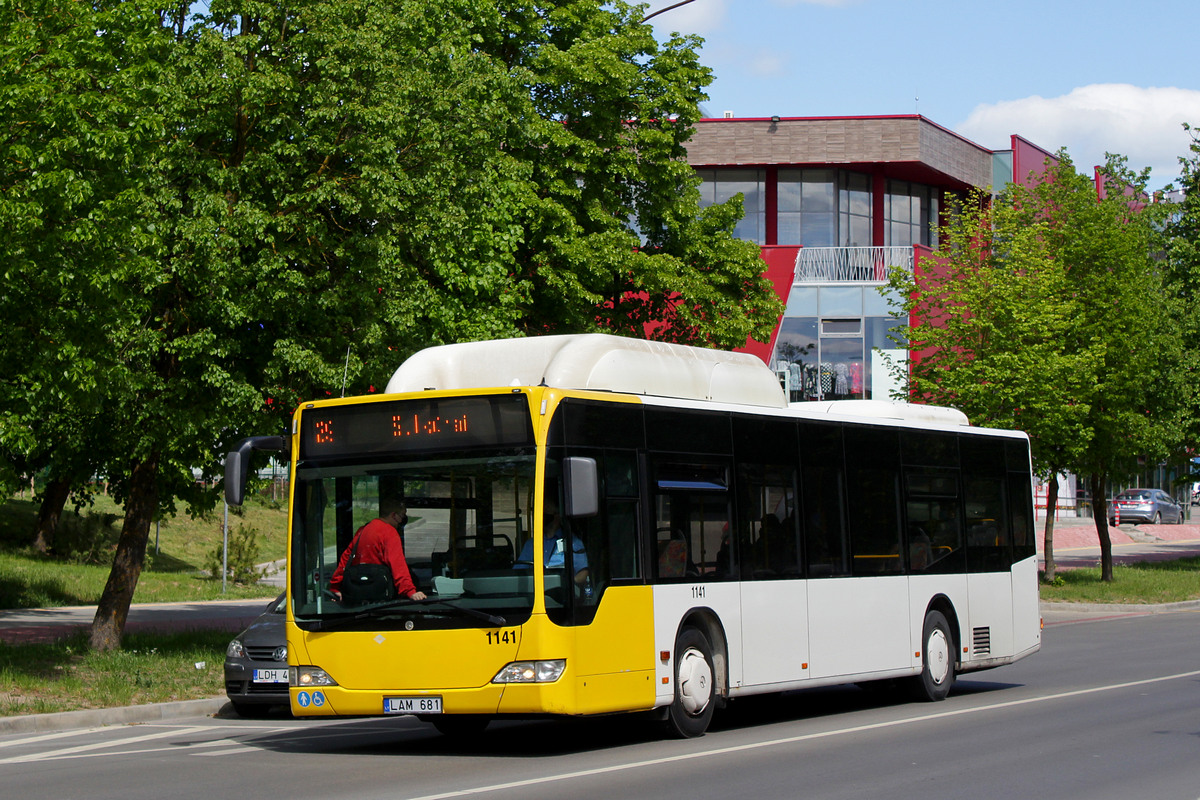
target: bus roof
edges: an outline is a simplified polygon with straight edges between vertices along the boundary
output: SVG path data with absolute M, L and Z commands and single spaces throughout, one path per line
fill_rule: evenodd
M 818 417 L 827 415 L 864 417 L 901 420 L 930 424 L 953 426 L 969 426 L 968 416 L 960 410 L 950 407 L 908 403 L 900 401 L 880 400 L 840 400 L 792 403 L 789 408 L 799 416 L 810 417 Z
M 390 393 L 430 390 L 456 390 L 543 385 L 566 389 L 604 391 L 781 408 L 788 406 L 776 375 L 753 355 L 600 334 L 576 334 L 495 340 L 437 346 L 417 352 L 398 368 L 385 389 Z
M 958 409 L 885 400 L 849 400 L 788 403 L 775 373 L 753 355 L 600 334 L 578 334 L 503 339 L 435 346 L 416 352 L 395 371 L 385 390 L 389 393 L 447 390 L 452 391 L 542 385 L 565 389 L 612 392 L 675 399 L 787 409 L 790 415 L 812 418 L 832 416 L 898 420 L 947 426 L 969 426 L 968 418 Z

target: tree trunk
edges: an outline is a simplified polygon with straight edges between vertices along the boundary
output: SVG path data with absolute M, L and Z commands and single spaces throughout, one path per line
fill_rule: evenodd
M 1094 519 L 1099 539 L 1101 554 L 1101 581 L 1112 582 L 1113 575 L 1112 549 L 1107 520 L 1107 499 L 1105 493 L 1106 475 L 1095 473 L 1089 476 L 1089 487 L 1093 501 Z
M 129 493 L 125 508 L 125 517 L 109 577 L 97 608 L 91 631 L 90 644 L 95 651 L 107 651 L 119 648 L 133 596 L 143 564 L 151 522 L 157 509 L 157 474 L 159 453 L 155 452 L 143 461 L 135 462 L 131 470 Z
M 1048 491 L 1047 498 L 1047 510 L 1044 537 L 1044 581 L 1049 582 L 1053 581 L 1055 577 L 1055 564 L 1053 556 L 1053 535 L 1059 490 L 1059 485 L 1056 473 L 1052 473 L 1047 486 Z
M 70 493 L 70 484 L 66 479 L 56 478 L 48 483 L 44 490 L 34 530 L 33 547 L 38 551 L 44 554 L 52 551 L 54 546 L 56 528 Z

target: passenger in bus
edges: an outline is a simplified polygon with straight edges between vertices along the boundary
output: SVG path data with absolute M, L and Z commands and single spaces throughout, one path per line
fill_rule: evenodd
M 386 497 L 380 501 L 380 516 L 362 526 L 342 554 L 330 581 L 330 589 L 340 599 L 342 595 L 342 586 L 345 569 L 353 557 L 353 564 L 380 564 L 389 566 L 397 595 L 414 600 L 426 600 L 426 594 L 416 588 L 407 565 L 399 531 L 407 522 L 406 506 L 402 498 Z
M 544 566 L 549 569 L 554 568 L 561 569 L 565 567 L 566 557 L 566 536 L 562 528 L 562 522 L 557 506 L 550 501 L 545 501 L 544 508 L 543 544 Z M 574 571 L 574 583 L 581 587 L 586 586 L 589 574 L 587 554 L 584 543 L 576 536 L 571 535 L 572 560 Z M 514 565 L 514 569 L 529 569 L 533 563 L 533 538 L 526 541 Z
M 933 562 L 932 543 L 930 538 L 921 526 L 911 525 L 909 529 L 909 543 L 910 569 L 914 571 L 923 571 Z

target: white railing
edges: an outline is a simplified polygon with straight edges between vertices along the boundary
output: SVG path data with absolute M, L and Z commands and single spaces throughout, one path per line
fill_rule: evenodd
M 881 282 L 886 281 L 889 267 L 899 267 L 912 273 L 914 254 L 912 246 L 895 246 L 891 247 L 806 247 L 799 250 L 795 265 L 795 282 L 833 282 L 852 281 L 857 282 L 870 281 Z

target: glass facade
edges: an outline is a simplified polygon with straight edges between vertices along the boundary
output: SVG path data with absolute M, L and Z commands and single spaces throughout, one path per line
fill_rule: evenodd
M 754 242 L 761 245 L 766 243 L 765 169 L 698 169 L 697 174 L 701 177 L 700 196 L 701 207 L 723 203 L 739 193 L 743 195 L 744 217 L 735 227 L 734 234 L 737 238 Z
M 875 210 L 872 193 L 872 176 L 865 173 L 829 168 L 710 168 L 697 170 L 701 181 L 701 207 L 724 202 L 740 192 L 744 197 L 745 216 L 735 229 L 735 236 L 760 244 L 799 245 L 806 247 L 849 247 L 925 245 L 936 249 L 940 191 L 936 188 L 906 181 L 888 180 L 883 200 L 884 242 L 876 242 L 873 235 Z M 766 217 L 773 199 L 775 212 L 773 220 Z M 773 222 L 774 236 L 769 235 Z
M 893 316 L 885 298 L 879 295 L 878 284 L 832 285 L 796 284 L 792 289 L 770 362 L 788 391 L 790 401 L 861 399 L 889 399 L 898 386 L 888 364 L 903 365 L 906 352 L 890 338 L 903 338 L 908 320 Z
M 934 248 L 938 247 L 937 230 L 939 205 L 938 198 L 939 192 L 931 187 L 906 181 L 888 180 L 884 206 L 885 226 L 885 246 L 908 246 L 919 244 Z

